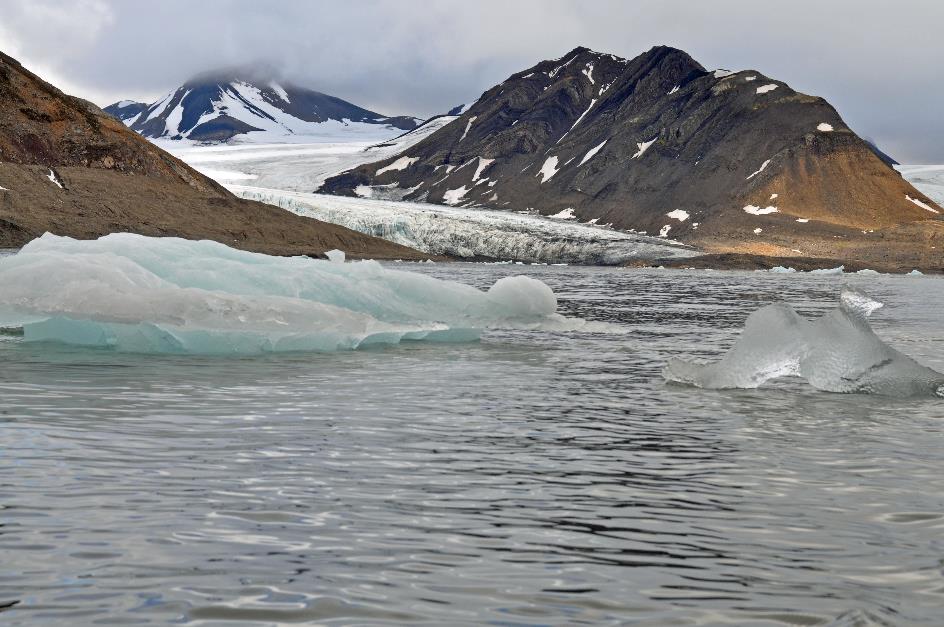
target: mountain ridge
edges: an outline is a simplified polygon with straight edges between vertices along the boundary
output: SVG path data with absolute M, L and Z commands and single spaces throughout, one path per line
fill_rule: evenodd
M 851 130 L 826 100 L 794 91 L 785 83 L 755 70 L 707 70 L 683 50 L 658 45 L 631 60 L 579 47 L 558 59 L 542 61 L 492 87 L 454 121 L 402 153 L 383 161 L 363 165 L 328 179 L 320 191 L 348 196 L 381 184 L 411 190 L 404 199 L 455 205 L 520 210 L 536 208 L 545 215 L 571 215 L 576 219 L 676 238 L 715 252 L 813 253 L 827 257 L 836 239 L 855 240 L 851 254 L 868 253 L 865 234 L 916 222 L 939 223 L 942 209 L 908 183 Z
M 196 75 L 154 103 L 142 103 L 128 100 L 117 102 L 105 107 L 105 111 L 121 120 L 133 130 L 150 139 L 190 140 L 200 142 L 223 142 L 238 136 L 267 139 L 341 132 L 346 127 L 352 131 L 373 132 L 377 137 L 414 129 L 422 120 L 407 116 L 385 116 L 330 95 L 275 78 L 276 74 L 270 70 L 256 67 L 237 67 L 213 70 Z

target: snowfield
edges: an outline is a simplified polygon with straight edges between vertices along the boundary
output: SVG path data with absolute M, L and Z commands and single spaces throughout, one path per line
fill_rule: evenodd
M 363 164 L 379 161 L 400 153 L 456 119 L 456 116 L 440 116 L 413 130 L 391 139 L 377 138 L 376 128 L 372 136 L 366 137 L 331 138 L 318 141 L 309 136 L 306 143 L 257 143 L 246 141 L 212 145 L 198 145 L 188 142 L 165 140 L 152 140 L 156 144 L 204 174 L 223 184 L 240 181 L 252 180 L 257 186 L 294 191 L 313 191 L 321 186 L 328 177 Z
M 417 249 L 433 255 L 446 255 L 469 259 L 484 258 L 539 263 L 556 263 L 614 265 L 632 259 L 682 258 L 697 255 L 696 249 L 672 241 L 536 215 L 482 209 L 458 208 L 420 203 L 388 201 L 291 192 L 250 186 L 228 185 L 229 189 L 239 196 L 272 204 L 305 216 L 340 225 Z

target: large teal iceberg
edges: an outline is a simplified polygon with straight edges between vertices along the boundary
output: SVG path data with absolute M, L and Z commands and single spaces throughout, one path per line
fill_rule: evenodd
M 478 338 L 483 329 L 492 327 L 578 329 L 586 323 L 556 314 L 557 300 L 550 288 L 540 281 L 522 276 L 501 278 L 488 291 L 411 272 L 390 269 L 372 261 L 343 263 L 299 257 L 285 258 L 240 251 L 215 242 L 114 234 L 89 242 L 46 234 L 25 246 L 18 254 L 0 259 L 0 327 L 22 328 L 25 341 L 53 341 L 135 352 L 234 354 L 279 351 L 333 351 L 411 340 L 462 341 Z

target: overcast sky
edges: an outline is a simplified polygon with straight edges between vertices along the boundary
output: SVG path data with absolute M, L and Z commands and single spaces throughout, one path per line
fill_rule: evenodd
M 708 68 L 756 69 L 800 91 L 828 98 L 851 127 L 905 163 L 944 163 L 944 32 L 944 0 L 791 0 L 785 3 L 759 0 L 463 0 L 341 0 L 261 2 L 257 0 L 163 0 L 146 2 L 95 0 L 0 0 L 0 49 L 66 91 L 104 105 L 120 99 L 155 100 L 196 73 L 219 67 L 262 61 L 278 67 L 288 79 L 385 114 L 432 115 L 477 98 L 487 88 L 545 58 L 557 58 L 578 45 L 630 58 L 660 43 L 683 49 Z

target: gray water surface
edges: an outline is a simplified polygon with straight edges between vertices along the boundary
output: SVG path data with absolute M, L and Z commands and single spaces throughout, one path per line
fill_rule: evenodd
M 23 343 L 17 336 L 0 336 L 0 604 L 0 625 L 187 624 L 213 625 L 390 624 L 887 625 L 944 623 L 944 404 L 938 401 L 827 394 L 789 378 L 752 391 L 708 391 L 664 384 L 658 372 L 670 355 L 717 357 L 731 345 L 749 312 L 782 297 L 807 316 L 833 308 L 841 284 L 853 284 L 888 304 L 872 317 L 878 335 L 928 365 L 944 371 L 944 280 L 928 277 L 840 277 L 751 273 L 448 264 L 399 266 L 485 287 L 501 276 L 522 272 L 544 280 L 556 290 L 566 313 L 628 326 L 630 335 L 488 332 L 481 343 L 450 345 L 414 343 L 380 350 L 235 359 L 139 356 Z

